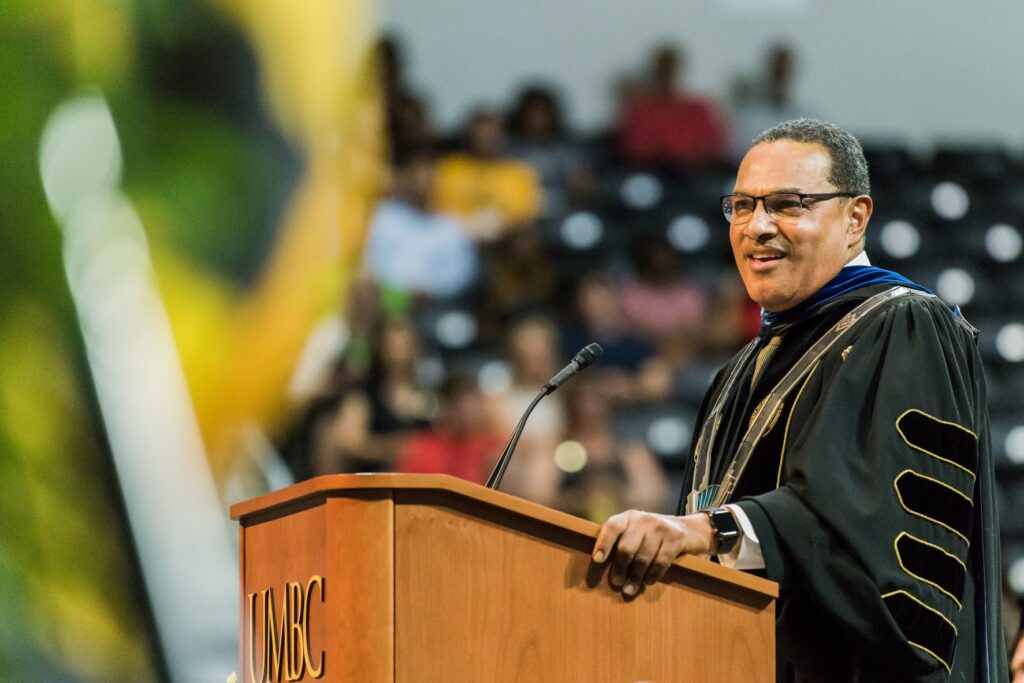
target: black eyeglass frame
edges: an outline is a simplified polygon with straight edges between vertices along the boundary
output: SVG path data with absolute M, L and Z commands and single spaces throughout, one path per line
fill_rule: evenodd
M 751 211 L 751 215 L 756 211 L 758 200 L 764 205 L 766 213 L 774 216 L 776 212 L 770 209 L 765 201 L 768 197 L 780 195 L 799 197 L 801 207 L 805 209 L 810 208 L 804 204 L 805 200 L 810 199 L 817 201 L 823 201 L 841 197 L 846 198 L 851 198 L 860 196 L 864 193 L 848 192 L 819 193 L 778 192 L 774 192 L 759 196 L 754 196 L 741 193 L 733 193 L 721 196 L 719 199 L 723 213 L 728 221 L 732 224 L 733 220 L 730 216 L 731 212 L 727 212 L 725 208 L 725 203 L 727 199 L 734 197 L 742 197 L 751 199 L 755 202 Z

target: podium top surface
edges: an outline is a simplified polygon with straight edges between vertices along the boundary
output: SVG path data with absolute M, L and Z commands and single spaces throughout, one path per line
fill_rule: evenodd
M 278 509 L 288 508 L 298 503 L 311 503 L 317 500 L 363 491 L 406 490 L 430 490 L 492 506 L 587 537 L 596 539 L 600 527 L 593 522 L 514 496 L 447 475 L 435 474 L 335 474 L 320 476 L 232 505 L 230 509 L 230 518 L 243 524 L 253 522 Z M 682 556 L 674 563 L 683 569 L 748 589 L 772 598 L 778 598 L 778 587 L 776 583 L 747 573 L 725 568 L 718 564 L 693 556 Z

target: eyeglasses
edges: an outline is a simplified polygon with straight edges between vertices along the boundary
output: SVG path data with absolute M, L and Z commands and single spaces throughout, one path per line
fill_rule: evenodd
M 848 192 L 824 193 L 800 193 L 776 192 L 761 196 L 752 196 L 744 194 L 733 194 L 722 196 L 720 199 L 723 212 L 727 221 L 731 223 L 744 223 L 750 219 L 754 213 L 759 200 L 763 202 L 764 208 L 769 215 L 779 218 L 797 218 L 817 202 L 840 197 L 857 197 L 860 193 Z

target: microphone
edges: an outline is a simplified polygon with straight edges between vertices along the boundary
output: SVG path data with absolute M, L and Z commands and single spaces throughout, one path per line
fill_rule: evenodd
M 591 343 L 579 351 L 568 365 L 559 372 L 545 385 L 545 389 L 548 389 L 547 393 L 551 393 L 554 391 L 574 375 L 593 364 L 603 353 L 602 347 L 596 343 Z
M 522 416 L 491 473 L 486 483 L 486 487 L 495 490 L 499 487 L 503 476 L 527 421 L 534 408 L 544 397 L 550 394 L 576 374 L 593 364 L 603 353 L 602 347 L 596 343 L 590 343 L 575 355 L 570 363 L 547 382 L 542 389 L 534 398 Z

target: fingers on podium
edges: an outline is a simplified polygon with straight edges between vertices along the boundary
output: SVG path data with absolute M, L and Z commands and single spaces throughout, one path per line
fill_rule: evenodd
M 626 578 L 632 564 L 639 559 L 638 557 L 644 549 L 646 538 L 645 529 L 643 524 L 631 521 L 619 537 L 614 559 L 614 569 L 617 576 L 622 579 Z
M 645 534 L 642 542 L 629 565 L 625 589 L 628 594 L 633 594 L 637 592 L 641 584 L 654 582 L 646 580 L 662 544 L 659 538 L 651 534 Z
M 678 554 L 674 545 L 667 542 L 663 542 L 657 554 L 648 571 L 646 578 L 646 583 L 652 584 L 662 579 L 674 562 Z
M 592 554 L 593 560 L 598 563 L 603 563 L 611 556 L 611 552 L 615 544 L 619 537 L 626 528 L 627 524 L 627 520 L 623 512 L 609 518 L 604 524 L 599 531 Z

